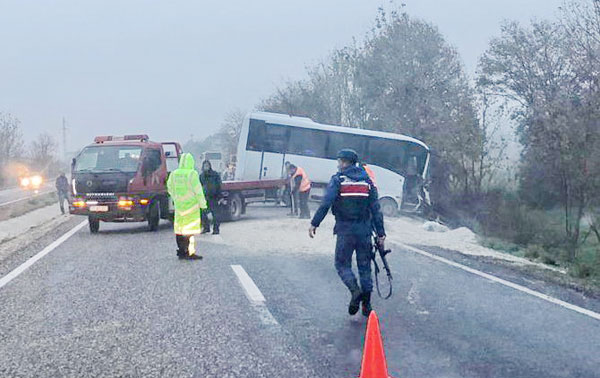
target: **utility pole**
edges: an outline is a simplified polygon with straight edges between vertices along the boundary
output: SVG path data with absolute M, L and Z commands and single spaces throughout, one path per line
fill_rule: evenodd
M 66 121 L 64 116 L 63 115 L 62 122 L 62 137 L 63 157 L 63 161 L 67 162 L 67 155 L 66 136 L 66 129 L 67 131 L 66 125 Z

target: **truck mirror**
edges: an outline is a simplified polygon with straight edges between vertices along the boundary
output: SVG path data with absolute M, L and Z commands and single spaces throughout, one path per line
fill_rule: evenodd
M 71 169 L 73 170 L 76 164 L 76 160 L 77 159 L 73 158 L 71 164 Z

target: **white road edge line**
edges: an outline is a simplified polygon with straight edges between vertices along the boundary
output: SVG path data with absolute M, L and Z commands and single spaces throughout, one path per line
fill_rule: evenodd
M 455 267 L 468 272 L 514 289 L 533 296 L 546 301 L 563 307 L 570 310 L 577 312 L 600 321 L 600 313 L 595 312 L 569 303 L 520 285 L 477 270 L 433 254 L 411 246 L 401 243 L 396 243 L 409 250 L 441 262 Z
M 245 270 L 241 265 L 230 265 L 236 275 L 244 291 L 246 296 L 258 313 L 262 322 L 267 325 L 280 325 L 267 308 L 266 304 L 266 300 L 260 290 Z
M 89 222 L 85 220 L 60 237 L 35 255 L 19 266 L 0 279 L 0 289 L 22 273 L 36 262 L 52 251 L 59 246 L 73 235 Z

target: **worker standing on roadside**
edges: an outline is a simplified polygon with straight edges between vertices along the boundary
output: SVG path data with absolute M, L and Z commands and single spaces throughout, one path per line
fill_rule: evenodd
M 193 157 L 190 153 L 185 153 L 180 157 L 179 167 L 170 174 L 167 183 L 167 190 L 174 203 L 175 209 L 174 230 L 178 247 L 177 256 L 181 259 L 187 259 L 191 260 L 202 259 L 202 257 L 196 253 L 196 249 L 194 235 L 201 233 L 201 210 L 205 210 L 207 206 L 203 190 L 199 180 L 198 172 L 195 169 L 195 162 Z
M 298 215 L 298 207 L 300 211 L 299 217 L 302 219 L 310 219 L 310 211 L 308 206 L 308 202 L 311 186 L 311 182 L 303 168 L 295 166 L 296 165 L 290 163 L 288 166 L 288 172 L 291 178 L 290 188 L 294 205 L 294 211 L 293 215 Z
M 357 314 L 361 301 L 363 315 L 367 317 L 372 309 L 370 300 L 373 287 L 371 273 L 372 246 L 371 239 L 371 234 L 374 227 L 378 237 L 377 241 L 383 248 L 385 236 L 383 216 L 380 210 L 377 190 L 363 168 L 357 165 L 358 157 L 355 151 L 348 149 L 344 149 L 338 152 L 338 173 L 332 176 L 321 204 L 313 217 L 309 231 L 309 237 L 314 238 L 317 229 L 331 207 L 336 221 L 333 233 L 337 235 L 335 255 L 335 266 L 339 276 L 350 291 L 351 297 L 348 309 L 350 315 Z M 352 269 L 352 255 L 356 250 L 356 258 L 360 279 L 360 288 Z
M 205 160 L 202 164 L 202 172 L 200 175 L 200 181 L 202 185 L 208 205 L 208 209 L 206 211 L 202 211 L 202 233 L 206 233 L 210 232 L 210 223 L 208 217 L 209 211 L 212 215 L 213 223 L 213 234 L 218 235 L 220 225 L 218 215 L 218 204 L 221 197 L 221 179 L 220 174 L 213 170 L 209 160 Z
M 70 191 L 68 180 L 66 177 L 64 172 L 60 172 L 60 174 L 56 180 L 55 185 L 57 192 L 60 209 L 63 215 L 65 214 L 64 203 L 65 199 L 68 203 L 69 199 L 69 189 Z

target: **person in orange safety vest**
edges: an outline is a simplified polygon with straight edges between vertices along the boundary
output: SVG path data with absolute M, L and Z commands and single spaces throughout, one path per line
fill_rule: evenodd
M 298 215 L 298 209 L 300 212 L 299 217 L 302 219 L 310 219 L 310 211 L 308 206 L 308 202 L 311 186 L 311 182 L 303 168 L 295 166 L 296 165 L 290 163 L 288 166 L 288 172 L 291 179 L 290 188 L 294 205 L 292 215 Z
M 361 165 L 365 171 L 375 187 L 377 187 L 377 186 L 374 173 L 371 169 L 367 164 L 363 162 Z

